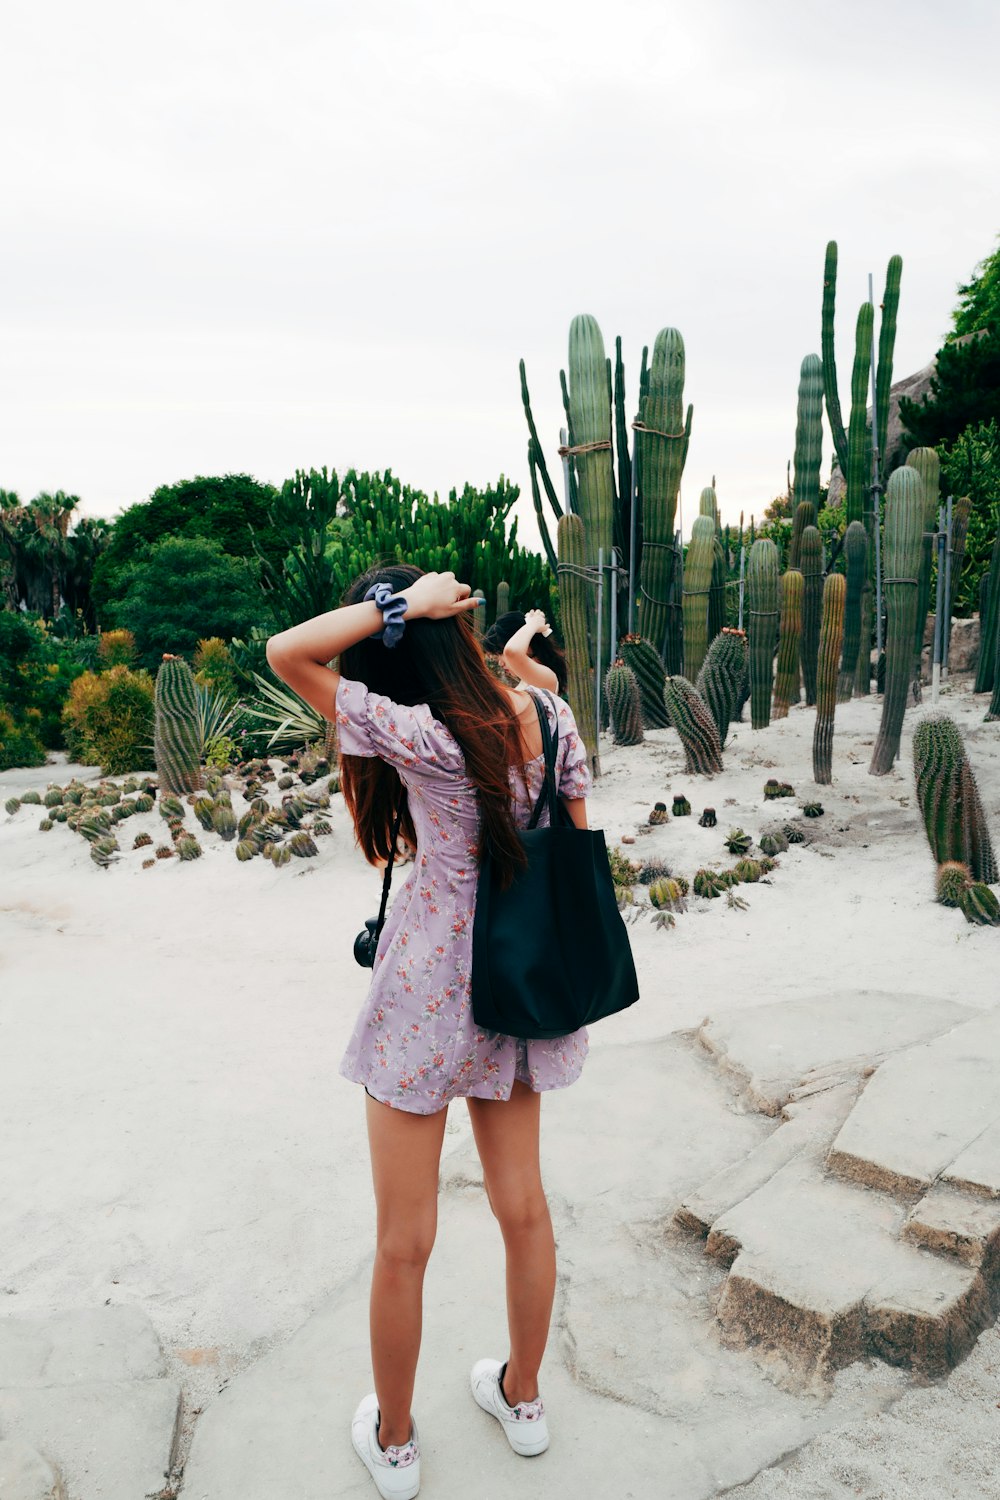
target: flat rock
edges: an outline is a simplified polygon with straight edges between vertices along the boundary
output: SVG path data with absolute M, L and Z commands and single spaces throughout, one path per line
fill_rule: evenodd
M 131 1306 L 101 1307 L 32 1318 L 0 1318 L 0 1388 L 29 1388 L 85 1382 L 113 1382 L 156 1378 L 165 1374 L 165 1364 L 158 1337 L 146 1312 Z
M 1000 1275 L 1000 1201 L 972 1196 L 938 1184 L 910 1212 L 903 1229 L 906 1238 L 935 1252 L 949 1254 L 971 1266 L 982 1267 L 992 1280 Z
M 34 1448 L 16 1439 L 0 1439 L 0 1497 L 4 1500 L 65 1500 L 66 1492 L 56 1471 Z
M 839 991 L 809 1000 L 783 1002 L 718 1013 L 704 1021 L 697 1038 L 721 1066 L 739 1078 L 755 1108 L 776 1115 L 796 1093 L 858 1079 L 869 1068 L 895 1052 L 937 1036 L 980 1012 L 957 1003 L 883 991 Z
M 89 1383 L 0 1391 L 0 1430 L 43 1453 L 56 1456 L 68 1493 L 75 1500 L 136 1500 L 162 1491 L 175 1458 L 180 1399 L 179 1385 L 164 1379 L 125 1382 Z
M 1000 1200 L 1000 1119 L 988 1127 L 959 1154 L 942 1175 L 943 1180 L 965 1190 Z
M 978 1015 L 938 1037 L 887 1060 L 870 1081 L 834 1142 L 828 1161 L 831 1170 L 844 1178 L 901 1195 L 924 1194 L 939 1177 L 965 1182 L 975 1176 L 984 1187 L 1000 1178 L 1000 1010 Z

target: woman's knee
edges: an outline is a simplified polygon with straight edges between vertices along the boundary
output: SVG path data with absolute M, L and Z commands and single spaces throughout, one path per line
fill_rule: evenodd
M 505 1239 L 529 1237 L 550 1226 L 549 1206 L 540 1183 L 531 1187 L 500 1192 L 494 1186 L 490 1192 L 490 1206 L 499 1223 Z
M 422 1272 L 426 1267 L 433 1249 L 436 1235 L 436 1222 L 430 1220 L 420 1223 L 411 1222 L 388 1226 L 379 1231 L 375 1253 L 385 1269 L 397 1272 Z

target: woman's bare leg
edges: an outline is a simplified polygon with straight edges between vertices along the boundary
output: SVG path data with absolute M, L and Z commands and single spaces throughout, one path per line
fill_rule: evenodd
M 506 1278 L 510 1352 L 502 1387 L 509 1405 L 538 1398 L 538 1372 L 547 1342 L 556 1281 L 555 1244 L 549 1212 L 541 1180 L 539 1156 L 540 1095 L 516 1081 L 509 1101 L 467 1100 L 491 1207 L 500 1224 L 506 1251 Z
M 439 1166 L 447 1109 L 432 1115 L 420 1115 L 395 1109 L 366 1097 L 368 1131 L 377 1211 L 377 1243 L 371 1292 L 370 1313 L 372 1363 L 380 1413 L 379 1441 L 383 1447 L 405 1444 L 410 1439 L 412 1394 L 421 1339 L 423 1279 L 436 1234 Z

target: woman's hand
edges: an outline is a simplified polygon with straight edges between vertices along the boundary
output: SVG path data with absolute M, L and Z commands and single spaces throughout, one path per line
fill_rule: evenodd
M 531 635 L 540 634 L 547 636 L 551 634 L 551 627 L 547 621 L 544 611 L 537 609 L 526 611 L 525 620 L 526 626 L 530 627 Z
M 467 584 L 458 582 L 453 572 L 426 573 L 401 593 L 401 597 L 407 601 L 406 619 L 426 618 L 431 619 L 445 619 L 482 606 L 486 601 L 471 596 L 471 587 Z

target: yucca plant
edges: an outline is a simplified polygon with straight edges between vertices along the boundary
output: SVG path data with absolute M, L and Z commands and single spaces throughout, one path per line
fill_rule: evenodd
M 333 731 L 331 723 L 289 688 L 277 685 L 255 672 L 254 681 L 259 695 L 257 700 L 243 705 L 245 714 L 257 722 L 259 727 L 248 731 L 269 750 L 276 753 L 289 751 L 318 740 L 329 741 Z M 335 749 L 326 753 L 335 755 Z

